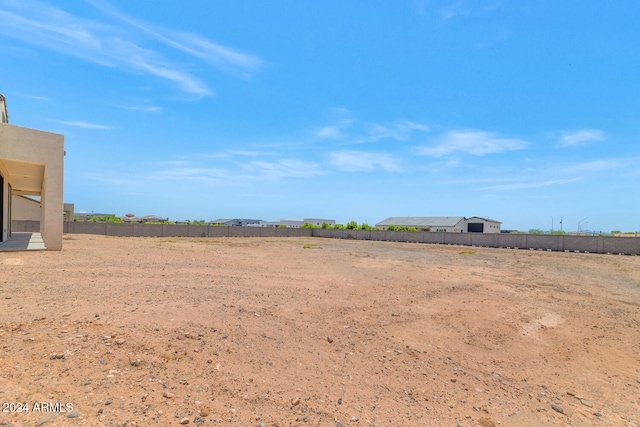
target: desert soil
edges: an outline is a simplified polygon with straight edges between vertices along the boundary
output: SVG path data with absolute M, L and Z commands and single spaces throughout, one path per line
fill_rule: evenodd
M 65 234 L 63 252 L 0 252 L 0 410 L 0 426 L 177 426 L 181 425 L 231 426 L 640 426 L 640 257 L 310 238 L 129 238 Z M 17 413 L 19 407 L 26 402 L 28 410 Z

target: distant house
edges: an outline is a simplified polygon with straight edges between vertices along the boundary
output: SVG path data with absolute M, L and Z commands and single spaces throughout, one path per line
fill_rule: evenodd
M 133 214 L 128 214 L 119 218 L 126 223 L 134 223 L 157 222 L 168 222 L 168 219 L 155 215 L 148 215 L 141 217 L 136 216 Z
M 414 227 L 419 231 L 440 232 L 470 232 L 493 233 L 500 233 L 500 222 L 491 219 L 476 217 L 467 218 L 460 216 L 447 216 L 443 217 L 390 217 L 376 224 L 377 228 L 385 230 L 389 228 L 389 226 Z
M 336 221 L 331 219 L 327 219 L 309 218 L 305 218 L 304 221 L 309 223 L 315 226 L 322 226 L 323 223 L 325 223 L 332 227 L 335 226 Z
M 501 222 L 491 219 L 474 216 L 465 220 L 466 224 L 467 232 L 495 233 L 501 233 Z
M 98 218 L 96 219 L 107 217 L 115 217 L 115 214 L 105 213 L 91 213 L 81 212 L 78 212 L 74 213 L 74 221 L 88 221 L 92 219 L 93 218 Z
M 305 218 L 301 220 L 297 219 L 283 219 L 275 221 L 262 221 L 261 225 L 265 227 L 275 227 L 284 226 L 288 228 L 301 228 L 305 222 L 309 223 L 315 226 L 321 226 L 324 222 L 331 226 L 335 226 L 335 220 L 329 219 Z
M 258 225 L 263 221 L 256 219 L 234 218 L 222 218 L 211 221 L 207 224 L 211 225 L 224 226 L 254 226 Z
M 448 216 L 446 217 L 390 217 L 376 224 L 376 228 L 385 230 L 391 225 L 395 226 L 410 227 L 414 227 L 419 231 L 444 232 L 462 232 L 464 228 L 464 224 L 465 218 L 461 216 L 458 217 Z

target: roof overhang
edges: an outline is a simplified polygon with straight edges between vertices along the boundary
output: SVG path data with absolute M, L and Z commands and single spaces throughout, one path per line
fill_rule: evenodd
M 24 195 L 41 196 L 43 187 L 45 165 L 43 164 L 3 158 L 2 162 L 8 170 L 12 183 L 12 193 L 16 195 Z

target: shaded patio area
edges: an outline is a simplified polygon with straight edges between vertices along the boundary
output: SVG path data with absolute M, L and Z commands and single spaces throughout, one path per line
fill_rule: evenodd
M 9 240 L 0 243 L 0 252 L 26 251 L 31 250 L 46 250 L 41 234 L 41 233 L 14 232 Z

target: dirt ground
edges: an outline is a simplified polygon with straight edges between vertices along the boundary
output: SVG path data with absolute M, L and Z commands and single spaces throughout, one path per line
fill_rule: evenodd
M 231 426 L 640 426 L 640 257 L 310 238 L 129 238 L 66 234 L 63 252 L 0 252 L 0 426 L 177 426 L 182 425 Z

